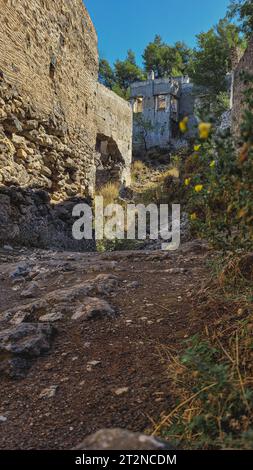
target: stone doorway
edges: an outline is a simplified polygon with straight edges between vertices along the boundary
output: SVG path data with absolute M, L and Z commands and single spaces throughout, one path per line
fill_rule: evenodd
M 124 167 L 124 161 L 117 144 L 113 138 L 106 136 L 102 134 L 98 134 L 96 142 L 96 182 L 95 180 L 96 190 L 104 186 L 109 182 L 116 183 L 120 183 L 121 181 L 122 172 Z

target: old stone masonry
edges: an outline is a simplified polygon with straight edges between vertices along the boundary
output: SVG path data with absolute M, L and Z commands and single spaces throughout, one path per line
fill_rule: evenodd
M 38 234 L 29 236 L 29 245 L 51 246 L 56 230 L 48 220 L 57 219 L 55 212 L 56 205 L 72 198 L 87 198 L 93 195 L 96 185 L 104 184 L 109 177 L 127 185 L 130 181 L 130 169 L 132 150 L 132 114 L 130 105 L 98 83 L 98 56 L 96 31 L 81 0 L 40 0 L 36 1 L 14 0 L 0 0 L 0 7 L 0 186 L 0 242 L 24 243 L 27 233 L 35 231 L 26 215 L 33 212 L 38 224 L 46 226 L 47 235 L 42 236 L 43 244 L 38 239 Z M 54 245 L 67 248 L 73 241 L 57 240 Z M 60 216 L 57 223 L 70 225 L 65 217 Z M 45 191 L 45 195 L 35 196 L 35 190 Z M 41 210 L 41 197 L 47 205 Z

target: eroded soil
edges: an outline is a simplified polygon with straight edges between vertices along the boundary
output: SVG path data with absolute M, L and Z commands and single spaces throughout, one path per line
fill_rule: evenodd
M 102 428 L 111 427 L 127 428 L 134 431 L 144 431 L 158 421 L 162 413 L 167 412 L 171 408 L 170 385 L 167 375 L 167 364 L 162 358 L 161 350 L 166 346 L 180 348 L 185 339 L 202 328 L 204 321 L 195 314 L 194 302 L 208 273 L 207 262 L 212 255 L 201 242 L 192 242 L 184 245 L 176 253 L 158 252 L 118 252 L 105 254 L 71 253 L 61 253 L 25 250 L 0 253 L 1 317 L 0 330 L 10 328 L 10 319 L 21 306 L 35 303 L 51 294 L 56 299 L 60 292 L 93 281 L 98 275 L 105 274 L 113 275 L 117 280 L 114 287 L 88 294 L 106 300 L 116 313 L 115 317 L 107 316 L 90 319 L 83 318 L 73 321 L 71 317 L 77 306 L 82 305 L 83 295 L 77 299 L 67 295 L 63 299 L 60 306 L 51 302 L 46 311 L 32 310 L 31 317 L 23 321 L 39 322 L 40 315 L 61 310 L 63 317 L 54 324 L 57 332 L 50 351 L 35 360 L 24 379 L 16 380 L 1 375 L 0 398 L 0 415 L 8 419 L 0 424 L 0 449 L 66 449 L 74 447 L 86 436 Z M 18 266 L 28 265 L 28 276 L 14 280 L 12 275 Z M 56 394 L 50 398 L 41 397 L 42 391 L 56 385 Z M 30 287 L 35 283 L 34 297 L 23 298 L 21 294 Z M 12 314 L 7 320 L 6 313 L 11 310 Z

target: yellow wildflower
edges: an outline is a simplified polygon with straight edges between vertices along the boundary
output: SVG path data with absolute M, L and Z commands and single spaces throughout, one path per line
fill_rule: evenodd
M 210 164 L 210 168 L 214 168 L 216 165 L 216 163 L 214 159 Z
M 197 152 L 200 150 L 201 146 L 200 143 L 199 145 L 195 145 L 194 147 L 194 151 Z
M 203 185 L 201 184 L 197 185 L 195 187 L 195 192 L 196 192 L 198 193 L 202 191 L 203 187 Z
M 190 178 L 186 178 L 184 184 L 185 182 L 185 186 L 189 186 L 189 185 L 191 181 L 191 179 Z
M 212 126 L 210 123 L 207 123 L 203 122 L 199 124 L 199 134 L 200 138 L 204 140 L 208 139 Z
M 181 121 L 180 120 L 179 126 L 180 130 L 182 133 L 186 133 L 188 129 L 188 126 L 187 126 L 189 119 L 190 118 L 186 117 Z
M 197 214 L 196 213 L 192 213 L 190 216 L 190 220 L 193 221 L 197 220 Z

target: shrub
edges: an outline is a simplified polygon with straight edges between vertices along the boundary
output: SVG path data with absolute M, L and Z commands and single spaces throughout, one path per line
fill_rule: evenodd
M 171 441 L 186 448 L 209 449 L 223 449 L 230 448 L 253 449 L 253 393 L 251 385 L 251 375 L 253 354 L 252 325 L 250 319 L 237 323 L 235 330 L 230 333 L 230 338 L 226 344 L 224 338 L 220 339 L 218 334 L 210 338 L 204 339 L 199 336 L 192 337 L 188 342 L 187 348 L 179 357 L 171 355 L 169 369 L 169 375 L 174 387 L 174 392 L 178 402 L 174 410 L 165 417 L 157 429 Z
M 231 136 L 224 132 L 214 136 L 205 134 L 205 122 L 200 129 L 200 138 L 196 145 L 197 151 L 186 162 L 184 170 L 185 178 L 188 182 L 188 207 L 190 214 L 194 214 L 192 225 L 193 232 L 208 238 L 217 246 L 225 249 L 242 248 L 246 250 L 253 248 L 253 122 L 253 91 L 250 85 L 245 95 L 247 108 L 244 114 L 241 137 L 243 144 L 238 148 Z M 252 78 L 247 80 L 252 82 Z

